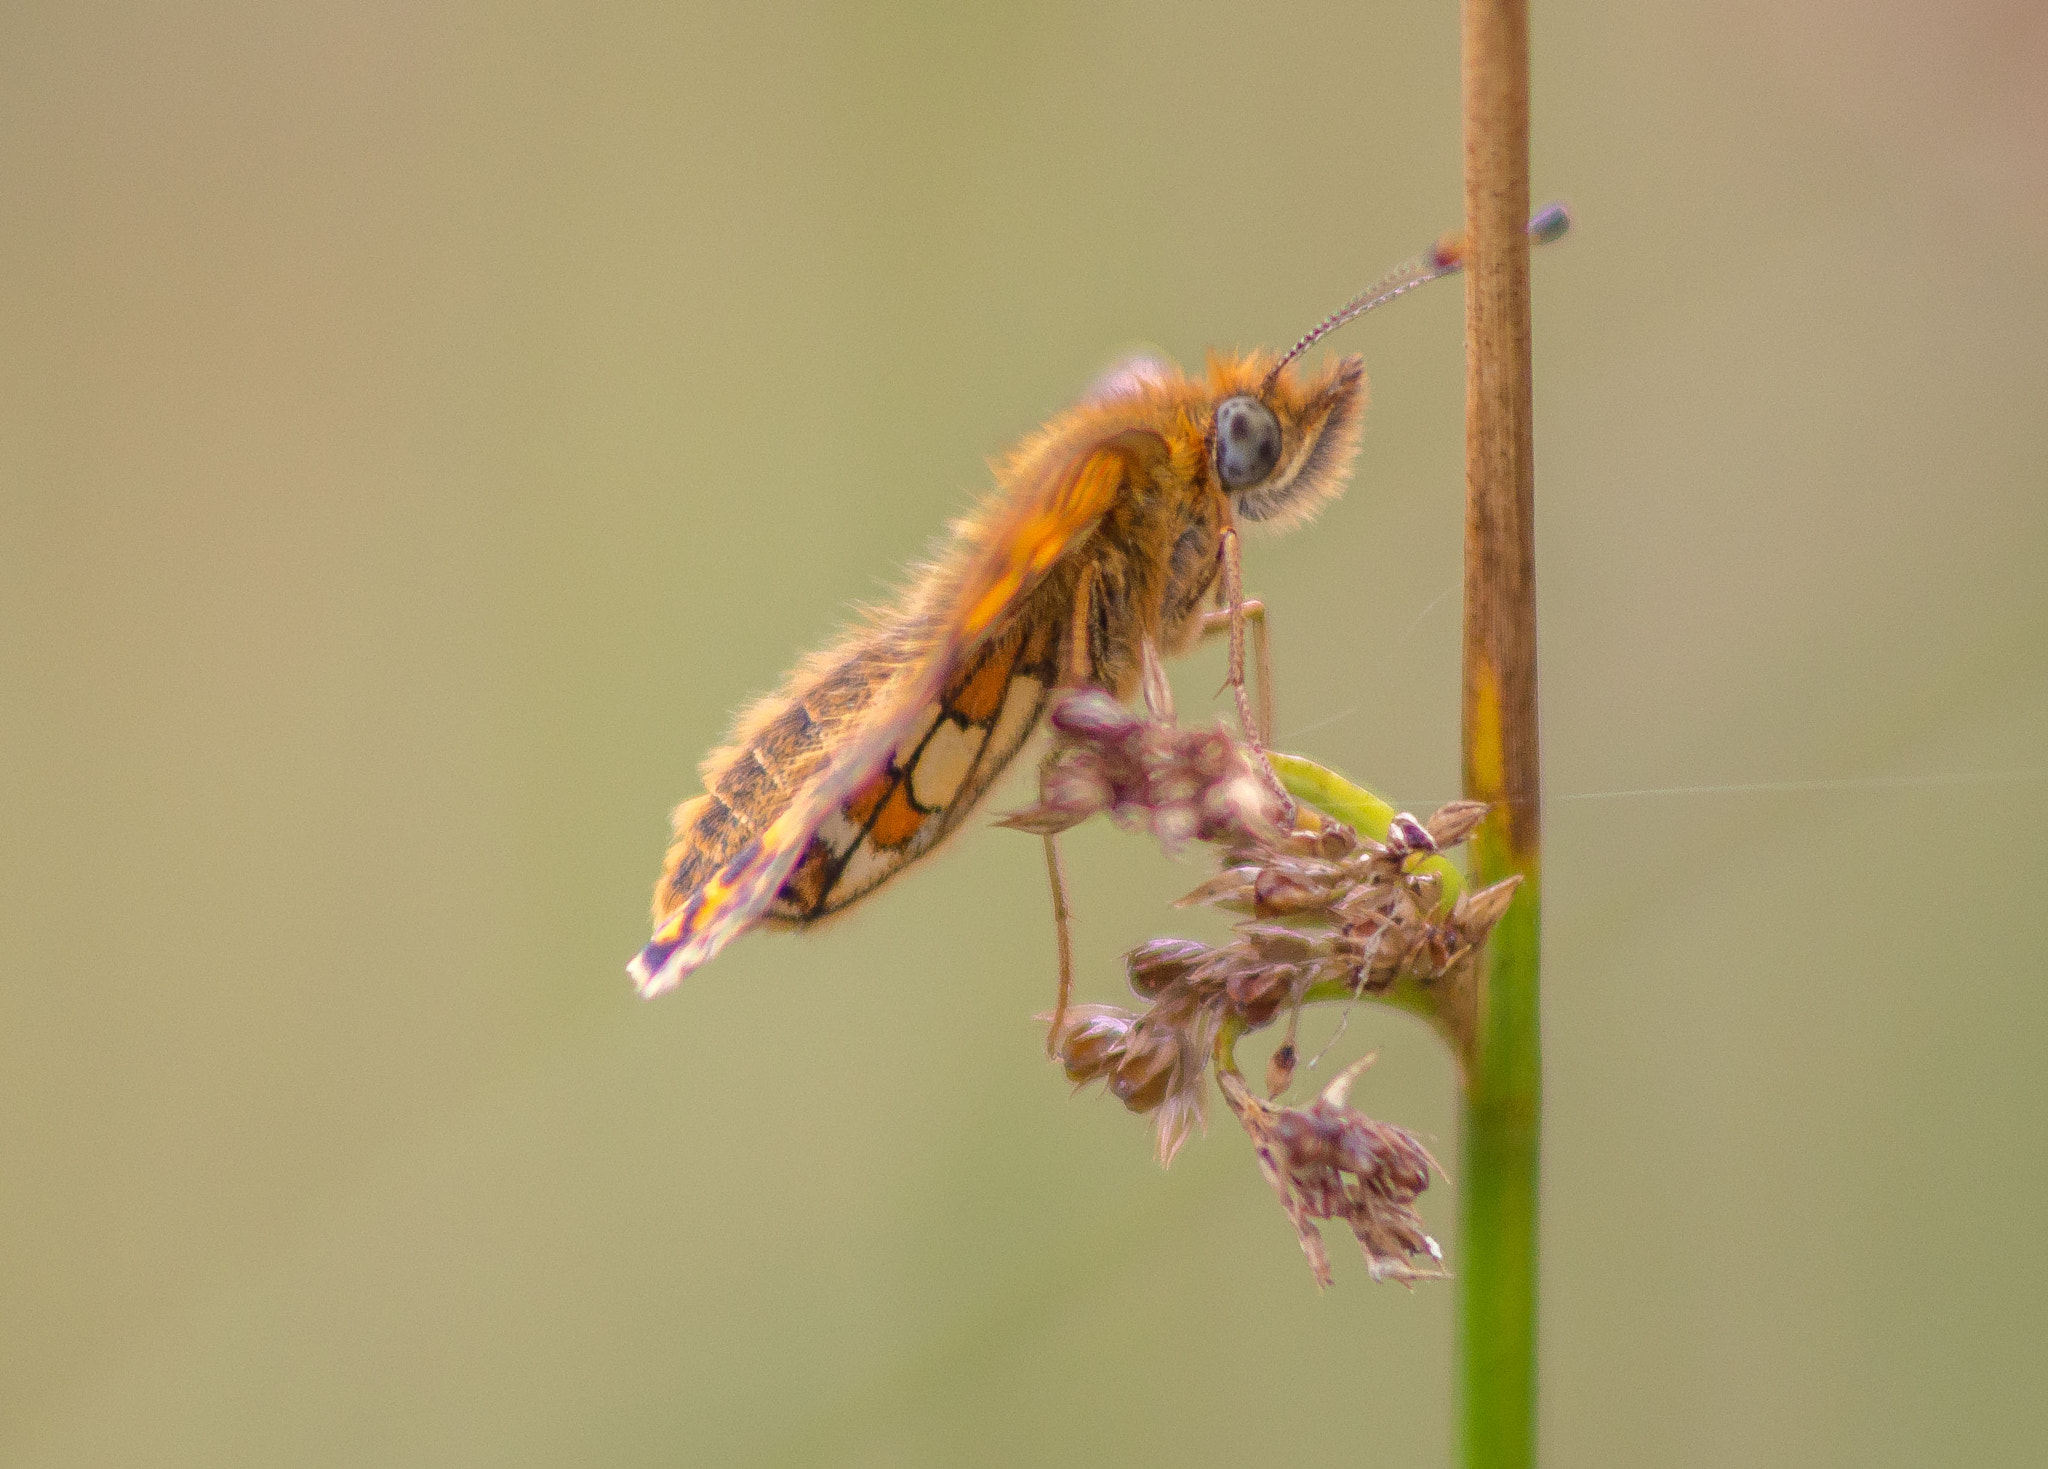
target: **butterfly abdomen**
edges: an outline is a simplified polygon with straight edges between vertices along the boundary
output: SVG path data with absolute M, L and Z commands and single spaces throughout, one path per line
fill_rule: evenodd
M 706 793 L 680 804 L 673 814 L 674 835 L 655 894 L 654 911 L 657 922 L 680 906 L 745 845 L 767 829 L 825 763 L 837 739 L 854 726 L 902 659 L 902 636 L 893 629 L 868 626 L 831 649 L 807 660 L 780 690 L 745 709 L 736 721 L 731 742 L 711 752 L 699 766 Z

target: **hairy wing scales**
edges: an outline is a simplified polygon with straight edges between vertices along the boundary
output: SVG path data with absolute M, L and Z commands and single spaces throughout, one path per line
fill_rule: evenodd
M 880 851 L 870 836 L 899 835 L 896 860 L 876 859 L 870 888 L 946 834 L 1022 743 L 1053 682 L 1051 670 L 1033 663 L 1031 715 L 1007 750 L 995 751 L 986 736 L 951 805 L 927 818 L 910 803 L 906 767 L 896 758 L 908 740 L 919 751 L 939 720 L 957 717 L 946 696 L 975 651 L 998 634 L 1055 563 L 1082 543 L 1142 465 L 1165 452 L 1164 442 L 1148 431 L 1128 430 L 1095 444 L 1037 486 L 1019 486 L 970 557 L 938 615 L 925 655 L 899 672 L 861 718 L 859 730 L 764 831 L 744 844 L 691 894 L 672 893 L 676 905 L 628 969 L 643 996 L 664 993 L 762 916 L 791 916 L 813 880 L 808 875 L 783 908 L 777 899 L 829 819 L 845 815 L 855 796 L 874 792 L 875 809 L 820 895 L 804 916 L 814 918 L 859 895 L 837 891 L 860 850 Z M 1010 726 L 1010 691 L 1025 672 L 1014 657 L 996 719 Z M 971 675 L 958 689 L 965 696 L 975 689 Z M 1041 653 L 1048 640 L 1034 634 L 1033 644 Z M 903 814 L 892 816 L 891 799 L 900 800 Z
M 832 881 L 799 915 L 784 893 L 776 911 L 804 919 L 816 919 L 841 910 L 955 831 L 1020 749 L 1041 716 L 1055 679 L 1047 637 L 1020 638 L 997 646 L 957 682 L 944 701 L 929 712 L 927 726 L 901 769 L 893 765 L 874 785 L 886 789 L 886 799 L 878 801 L 868 789 L 831 824 L 847 842 Z M 958 752 L 952 740 L 972 741 L 972 754 L 945 772 L 943 799 L 920 799 L 931 765 Z M 899 811 L 907 829 L 911 810 L 924 813 L 907 835 L 889 825 L 891 811 Z

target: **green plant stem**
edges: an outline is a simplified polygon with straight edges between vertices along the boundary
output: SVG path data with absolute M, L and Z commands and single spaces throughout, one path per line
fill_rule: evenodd
M 1466 1069 L 1461 1117 L 1460 1230 L 1457 1263 L 1464 1464 L 1468 1466 L 1525 1466 L 1535 1464 L 1538 1225 L 1541 1098 L 1537 971 L 1538 890 L 1533 867 L 1480 957 L 1486 1001 L 1482 1008 L 1474 1063 Z
M 1529 78 L 1526 0 L 1461 0 L 1461 63 L 1466 231 L 1466 514 L 1463 675 L 1464 793 L 1491 807 L 1470 845 L 1474 881 L 1487 885 L 1518 873 L 1525 879 L 1478 960 L 1475 1024 L 1462 1075 L 1458 1337 L 1463 1461 L 1468 1469 L 1527 1469 L 1536 1459 L 1538 1227 L 1541 1072 L 1539 1024 L 1540 774 L 1537 740 L 1532 358 L 1529 277 Z
M 1299 756 L 1268 751 L 1268 760 L 1290 795 L 1373 840 L 1385 840 L 1396 812 L 1390 803 L 1323 766 Z M 1428 1021 L 1462 1064 L 1470 1044 L 1469 1008 L 1455 988 L 1435 980 L 1425 981 L 1407 974 L 1383 989 L 1366 995 L 1331 980 L 1311 986 L 1299 1002 L 1303 1005 L 1340 1000 L 1348 1004 L 1363 999 L 1410 1013 Z M 1438 884 L 1437 914 L 1449 914 L 1467 885 L 1463 872 L 1445 856 L 1412 856 L 1402 865 L 1409 874 L 1433 876 Z
M 1347 780 L 1323 766 L 1299 756 L 1268 752 L 1269 762 L 1289 794 L 1376 842 L 1387 840 L 1396 808 L 1370 791 Z M 1411 875 L 1433 875 L 1439 883 L 1438 913 L 1448 913 L 1466 887 L 1464 875 L 1449 859 L 1437 854 L 1417 855 L 1403 863 L 1403 870 Z
M 1403 978 L 1384 991 L 1362 994 L 1341 981 L 1322 981 L 1310 986 L 1297 1003 L 1303 1007 L 1326 1003 L 1351 1004 L 1363 1000 L 1406 1012 L 1432 1022 L 1437 1019 L 1433 993 L 1426 985 L 1411 978 Z M 1220 1025 L 1214 1047 L 1214 1055 L 1220 1070 L 1236 1074 L 1235 1045 L 1243 1036 L 1274 1022 L 1268 1021 L 1253 1027 L 1237 1016 L 1230 1016 Z

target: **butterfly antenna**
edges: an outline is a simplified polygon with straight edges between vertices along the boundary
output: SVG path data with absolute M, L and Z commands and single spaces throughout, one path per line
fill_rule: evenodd
M 1462 230 L 1443 235 L 1432 247 L 1388 273 L 1312 328 L 1276 364 L 1262 385 L 1262 393 L 1270 391 L 1283 369 L 1330 332 L 1357 317 L 1386 304 L 1427 283 L 1460 272 L 1466 261 L 1466 242 Z M 1569 230 L 1571 219 L 1567 206 L 1556 202 L 1535 213 L 1527 227 L 1532 244 L 1545 244 L 1560 238 Z

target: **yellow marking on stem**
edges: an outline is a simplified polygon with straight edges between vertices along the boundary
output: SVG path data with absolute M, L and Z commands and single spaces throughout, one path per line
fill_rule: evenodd
M 1498 680 L 1491 663 L 1476 662 L 1468 725 L 1469 797 L 1497 805 L 1505 796 L 1504 746 Z

